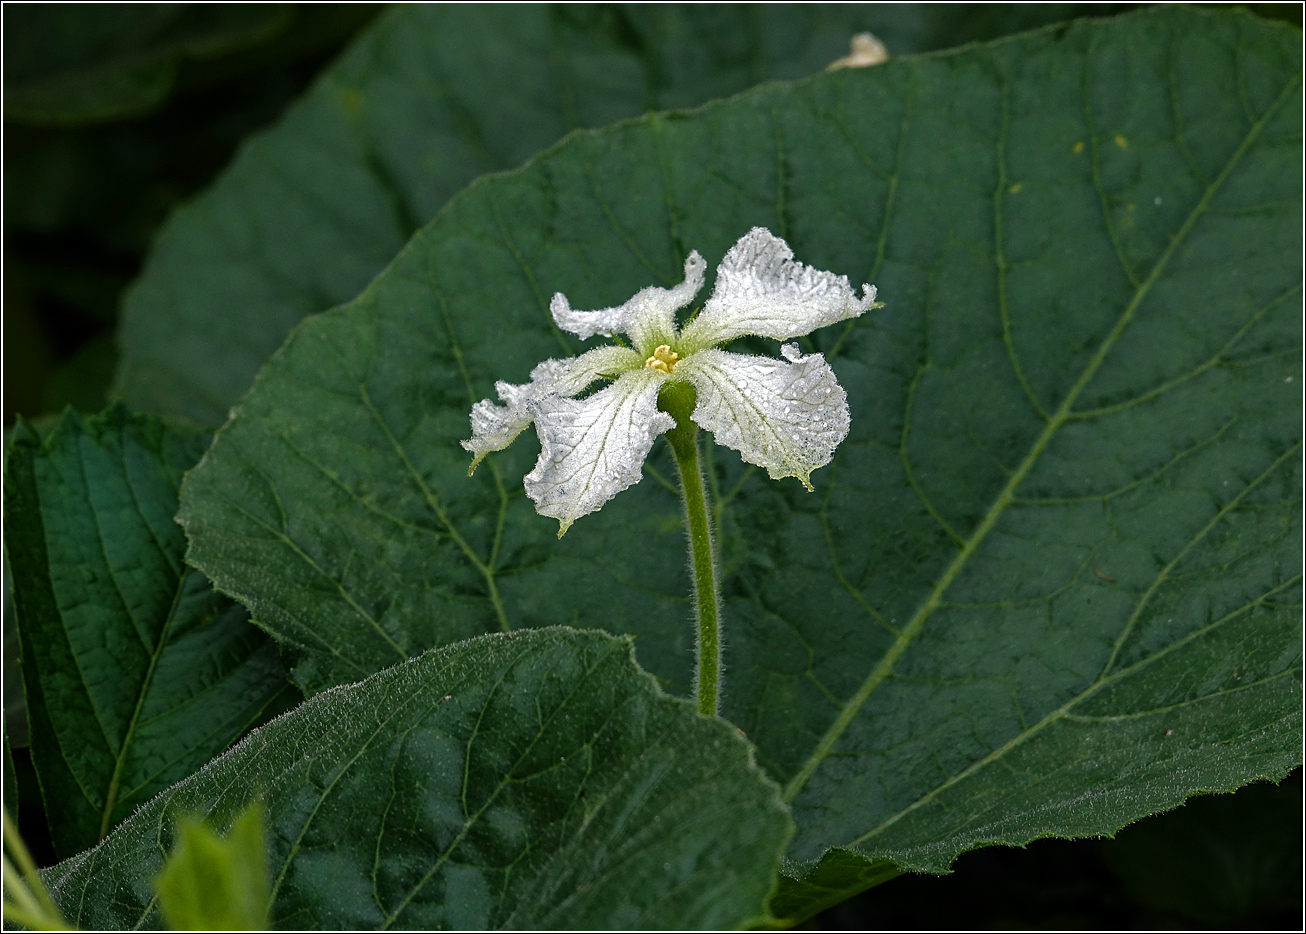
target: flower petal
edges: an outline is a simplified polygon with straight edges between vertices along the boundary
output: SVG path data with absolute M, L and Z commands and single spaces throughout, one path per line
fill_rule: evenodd
M 535 468 L 524 478 L 526 494 L 535 502 L 538 513 L 560 520 L 559 538 L 578 517 L 598 510 L 608 500 L 641 479 L 643 464 L 657 435 L 676 426 L 673 418 L 657 409 L 657 394 L 666 377 L 654 370 L 642 369 L 626 373 L 613 384 L 581 400 L 549 396 L 536 403 L 535 425 L 541 441 L 541 452 Z
M 610 336 L 615 332 L 628 334 L 646 357 L 656 345 L 672 342 L 675 335 L 675 312 L 689 303 L 701 288 L 704 280 L 705 260 L 695 251 L 690 253 L 684 264 L 685 279 L 681 284 L 670 289 L 654 286 L 646 287 L 621 306 L 593 311 L 581 311 L 572 309 L 566 297 L 561 292 L 554 294 L 550 307 L 554 319 L 559 327 L 585 339 L 597 334 Z
M 793 253 L 785 241 L 759 226 L 740 239 L 728 252 L 719 266 L 714 291 L 701 314 L 685 327 L 679 345 L 686 353 L 717 345 L 748 333 L 780 340 L 806 335 L 819 327 L 862 314 L 874 304 L 876 287 L 863 284 L 863 297 L 858 300 L 846 277 L 813 269 L 793 260 Z
M 811 491 L 810 472 L 828 463 L 849 430 L 850 418 L 845 393 L 822 354 L 802 356 L 796 343 L 782 346 L 784 360 L 708 349 L 695 352 L 676 367 L 675 373 L 694 384 L 698 398 L 692 417 L 697 424 L 713 433 L 716 442 L 739 451 L 745 461 L 766 468 L 772 479 L 795 476 Z
M 577 357 L 563 360 L 547 359 L 532 369 L 530 383 L 517 385 L 501 381 L 496 383 L 496 391 L 506 406 L 497 405 L 488 399 L 476 403 L 471 411 L 472 438 L 461 442 L 462 446 L 474 455 L 469 476 L 488 453 L 506 448 L 535 418 L 534 402 L 551 395 L 570 397 L 576 395 L 602 375 L 616 375 L 641 366 L 644 360 L 637 353 L 626 348 L 612 346 L 597 348 Z

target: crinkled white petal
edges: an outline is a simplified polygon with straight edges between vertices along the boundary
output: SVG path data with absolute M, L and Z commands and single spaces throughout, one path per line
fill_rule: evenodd
M 783 240 L 761 227 L 752 229 L 729 250 L 719 266 L 714 291 L 700 315 L 686 326 L 679 344 L 687 352 L 714 346 L 748 333 L 780 340 L 803 336 L 820 327 L 862 314 L 875 303 L 876 287 L 864 284 L 862 298 L 857 298 L 846 277 L 820 271 L 794 261 L 792 249 Z
M 716 442 L 739 451 L 745 461 L 766 468 L 771 478 L 796 477 L 811 491 L 810 472 L 829 463 L 835 450 L 849 432 L 850 416 L 845 393 L 822 354 L 802 355 L 795 343 L 782 346 L 784 360 L 708 349 L 694 353 L 676 367 L 675 374 L 690 381 L 696 389 L 697 403 L 691 417 L 697 424 L 713 433 Z
M 641 366 L 644 359 L 630 349 L 614 346 L 597 348 L 574 358 L 545 360 L 533 369 L 528 384 L 515 385 L 502 381 L 496 382 L 496 390 L 503 406 L 486 399 L 475 404 L 471 412 L 472 438 L 461 442 L 462 446 L 474 455 L 469 475 L 488 453 L 506 448 L 535 418 L 534 402 L 549 396 L 573 397 L 602 375 L 616 375 Z
M 676 426 L 673 418 L 657 409 L 658 390 L 667 377 L 653 370 L 644 369 L 628 372 L 611 385 L 581 400 L 549 395 L 536 403 L 535 425 L 541 441 L 541 452 L 535 468 L 525 476 L 525 490 L 540 514 L 560 520 L 560 537 L 577 518 L 597 510 L 609 499 L 640 480 L 643 464 L 657 435 Z
M 646 287 L 621 306 L 593 311 L 583 311 L 572 309 L 566 297 L 561 292 L 554 294 L 550 307 L 554 319 L 559 327 L 585 339 L 597 334 L 611 336 L 615 331 L 629 335 L 637 347 L 649 352 L 654 346 L 672 341 L 675 334 L 675 312 L 690 302 L 703 285 L 706 261 L 694 250 L 684 263 L 685 279 L 681 284 L 669 289 L 655 286 Z

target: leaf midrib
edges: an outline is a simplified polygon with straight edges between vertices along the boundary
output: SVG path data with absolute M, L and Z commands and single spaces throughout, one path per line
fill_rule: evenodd
M 1057 431 L 1071 416 L 1071 408 L 1128 326 L 1137 309 L 1216 194 L 1258 137 L 1262 128 L 1278 111 L 1299 79 L 1294 75 L 1260 119 L 1254 123 L 1221 172 L 1208 186 L 1145 280 L 1139 284 L 1132 299 L 1048 421 L 1020 464 L 1003 487 L 980 523 L 939 579 L 901 634 L 889 648 L 828 729 L 798 773 L 785 786 L 783 800 L 791 804 L 815 771 L 824 761 L 870 697 L 891 672 L 895 663 L 912 643 L 941 601 L 943 596 L 1014 499 L 1016 490 L 1028 475 Z
M 160 629 L 155 646 L 143 645 L 152 655 L 140 685 L 128 727 L 114 754 L 114 767 L 106 787 L 96 842 L 103 840 L 108 832 L 122 779 L 122 775 L 147 696 L 152 686 L 154 674 L 173 626 L 189 570 L 185 564 L 175 565 L 150 524 L 146 522 L 151 541 L 177 578 L 169 608 Z M 143 638 L 110 562 L 105 546 L 106 539 L 98 511 L 89 497 L 90 481 L 85 453 L 77 443 L 76 448 L 84 486 L 88 491 L 87 503 L 90 507 L 106 569 L 129 625 L 139 638 Z M 93 702 L 85 676 L 78 664 L 79 679 L 86 688 L 93 712 L 107 741 L 108 731 L 98 706 Z M 138 515 L 145 520 L 139 497 L 128 476 L 123 475 Z M 70 769 L 88 802 L 90 798 L 75 768 L 68 762 Z M 48 452 L 50 447 L 43 443 L 42 448 Z
M 128 728 L 116 754 L 114 767 L 107 790 L 97 841 L 103 840 L 107 835 L 121 782 L 123 769 L 137 729 L 146 698 L 152 686 L 157 665 L 166 646 L 177 614 L 188 573 L 184 565 L 180 570 L 172 599 L 140 688 Z

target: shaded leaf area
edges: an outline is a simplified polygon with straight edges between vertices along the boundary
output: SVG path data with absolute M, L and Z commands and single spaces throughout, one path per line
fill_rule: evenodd
M 174 520 L 181 475 L 205 448 L 209 435 L 115 408 L 88 420 L 70 411 L 43 440 L 23 422 L 14 428 L 6 458 L 4 536 L 11 567 L 32 754 L 56 851 L 65 856 L 92 845 L 142 803 L 224 750 L 271 708 L 294 694 L 283 675 L 275 642 L 249 623 L 245 609 L 215 592 L 205 577 L 184 563 L 185 536 Z
M 21 53 L 4 57 L 6 90 L 15 88 L 33 53 L 44 63 L 63 61 L 71 47 L 112 58 L 123 33 L 152 24 L 168 35 L 206 29 L 226 21 L 267 21 L 270 9 L 277 17 L 277 34 L 211 50 L 203 60 L 185 57 L 165 101 L 143 116 L 121 115 L 112 121 L 73 126 L 5 124 L 5 282 L 4 401 L 6 426 L 19 414 L 31 418 L 72 405 L 84 413 L 103 410 L 117 363 L 115 331 L 121 294 L 138 272 L 158 228 L 173 209 L 207 186 L 230 160 L 244 136 L 273 122 L 349 39 L 382 9 L 378 6 L 351 4 L 301 4 L 275 11 L 268 7 L 134 6 L 19 4 L 7 11 L 5 39 Z M 96 77 L 85 92 L 98 95 L 101 82 Z M 65 28 L 46 34 L 63 19 Z
M 1301 775 L 1299 771 L 1277 787 L 1259 782 L 1234 795 L 1199 796 L 1167 815 L 1126 828 L 1114 840 L 1100 844 L 1101 857 L 1136 902 L 1153 910 L 1212 926 L 1255 928 L 1259 919 L 1269 928 L 1291 927 L 1296 920 L 1274 919 L 1274 914 L 1300 916 L 1302 908 L 1302 852 L 1293 835 L 1283 829 L 1300 825 L 1302 813 Z
M 7 719 L 3 728 L 4 757 L 3 762 L 3 807 L 13 818 L 17 818 L 19 803 L 17 774 L 9 737 Z
M 1302 853 L 1297 834 L 1284 834 L 1284 827 L 1299 827 L 1302 814 L 1301 769 L 1297 769 L 1279 786 L 1257 782 L 1233 794 L 1198 795 L 1177 809 L 1124 828 L 1112 840 L 1036 840 L 1026 848 L 990 847 L 962 855 L 948 876 L 910 874 L 823 913 L 815 924 L 821 930 L 1290 930 L 1298 927 L 1302 909 Z
M 696 714 L 689 703 L 668 697 L 633 662 L 628 640 L 559 628 L 485 637 L 423 655 L 358 683 L 319 695 L 254 733 L 238 747 L 141 809 L 100 847 L 58 865 L 46 875 L 56 899 L 80 927 L 111 928 L 158 925 L 149 882 L 162 862 L 179 813 L 205 814 L 221 828 L 253 798 L 265 801 L 269 828 L 273 926 L 289 928 L 562 929 L 732 928 L 760 921 L 790 827 L 776 787 L 753 762 L 751 747 L 728 724 Z
M 39 126 L 77 126 L 125 118 L 148 112 L 166 101 L 185 59 L 215 59 L 264 43 L 286 29 L 295 20 L 291 4 L 213 4 L 88 5 L 55 3 L 15 5 L 5 17 L 4 44 L 5 73 L 4 120 Z
M 1046 5 L 953 17 L 953 7 L 928 9 L 913 4 L 717 6 L 492 6 L 399 5 L 364 34 L 277 127 L 253 139 L 215 186 L 166 225 L 142 276 L 125 298 L 116 389 L 134 409 L 180 415 L 217 425 L 249 387 L 257 370 L 301 318 L 353 298 L 457 190 L 484 173 L 515 167 L 574 128 L 597 127 L 657 109 L 695 106 L 765 81 L 809 76 L 848 53 L 851 34 L 871 29 L 895 55 L 1000 34 L 1102 8 L 1091 4 Z
M 456 197 L 356 302 L 306 321 L 271 360 L 182 491 L 190 558 L 282 640 L 295 679 L 314 692 L 432 646 L 494 629 L 568 623 L 636 634 L 640 661 L 677 693 L 689 691 L 691 631 L 680 512 L 666 450 L 656 448 L 645 479 L 556 541 L 519 486 L 539 450 L 524 438 L 466 478 L 467 410 L 500 379 L 520 384 L 539 360 L 581 348 L 550 325 L 547 295 L 561 288 L 578 308 L 613 306 L 648 284 L 672 285 L 691 247 L 714 264 L 741 233 L 760 224 L 787 238 L 802 261 L 878 285 L 885 309 L 813 336 L 848 392 L 853 430 L 811 494 L 743 467 L 732 451 L 706 450 L 724 568 L 726 716 L 746 732 L 791 804 L 799 831 L 787 854 L 800 881 L 831 847 L 903 869 L 943 871 L 959 851 L 991 843 L 1106 833 L 1192 794 L 1282 775 L 1300 758 L 1300 34 L 1244 15 L 1167 8 L 755 91 L 684 115 L 658 115 L 570 139 L 518 172 L 481 181 Z
M 1132 3 L 971 3 L 942 5 L 930 4 L 925 6 L 923 26 L 916 51 L 947 49 L 967 43 L 989 41 L 1007 35 L 1036 29 L 1075 18 L 1111 16 L 1130 11 L 1144 5 Z
M 819 862 L 805 871 L 791 866 L 781 873 L 778 889 L 771 902 L 771 911 L 781 926 L 790 926 L 803 922 L 859 893 L 902 875 L 902 871 L 892 860 L 870 859 L 848 850 L 833 848 L 825 853 Z
M 3 589 L 2 619 L 3 625 L 3 670 L 6 676 L 3 683 L 3 711 L 5 736 L 16 746 L 25 747 L 27 743 L 27 722 L 21 675 L 18 668 L 19 657 L 16 621 L 14 616 L 10 574 L 7 555 L 4 554 L 2 568 L 3 578 L 0 585 Z

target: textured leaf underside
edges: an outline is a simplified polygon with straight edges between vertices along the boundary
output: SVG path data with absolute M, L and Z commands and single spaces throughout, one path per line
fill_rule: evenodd
M 699 716 L 688 702 L 667 697 L 633 662 L 628 641 L 564 628 L 482 638 L 423 655 L 358 683 L 319 695 L 254 733 L 236 748 L 139 810 L 100 847 L 59 865 L 46 876 L 54 896 L 75 924 L 95 929 L 160 925 L 148 881 L 160 870 L 179 814 L 204 814 L 222 827 L 255 798 L 267 807 L 274 927 L 297 929 L 638 929 L 733 928 L 760 921 L 790 827 L 776 787 L 752 761 L 751 747 L 727 724 Z
M 905 869 L 943 871 L 960 851 L 983 844 L 1109 832 L 1193 794 L 1281 776 L 1300 759 L 1300 33 L 1241 14 L 1169 8 L 760 89 L 688 114 L 658 115 L 570 138 L 516 173 L 485 179 L 455 198 L 356 302 L 305 322 L 267 366 L 182 492 L 191 559 L 280 639 L 309 691 L 356 679 L 433 646 L 492 631 L 564 623 L 636 634 L 640 661 L 675 691 L 688 691 L 691 638 L 679 510 L 666 451 L 656 448 L 644 480 L 557 540 L 520 491 L 537 449 L 524 437 L 466 478 L 467 411 L 500 378 L 519 384 L 539 360 L 582 350 L 549 321 L 547 295 L 559 288 L 579 307 L 610 307 L 648 284 L 672 285 L 690 248 L 714 264 L 741 233 L 760 224 L 787 238 L 802 261 L 878 285 L 885 309 L 814 335 L 803 349 L 825 352 L 849 395 L 853 431 L 809 495 L 795 481 L 771 482 L 724 449 L 707 451 L 725 572 L 727 716 L 758 745 L 760 762 L 783 784 L 799 830 L 787 854 L 800 878 L 831 848 Z

